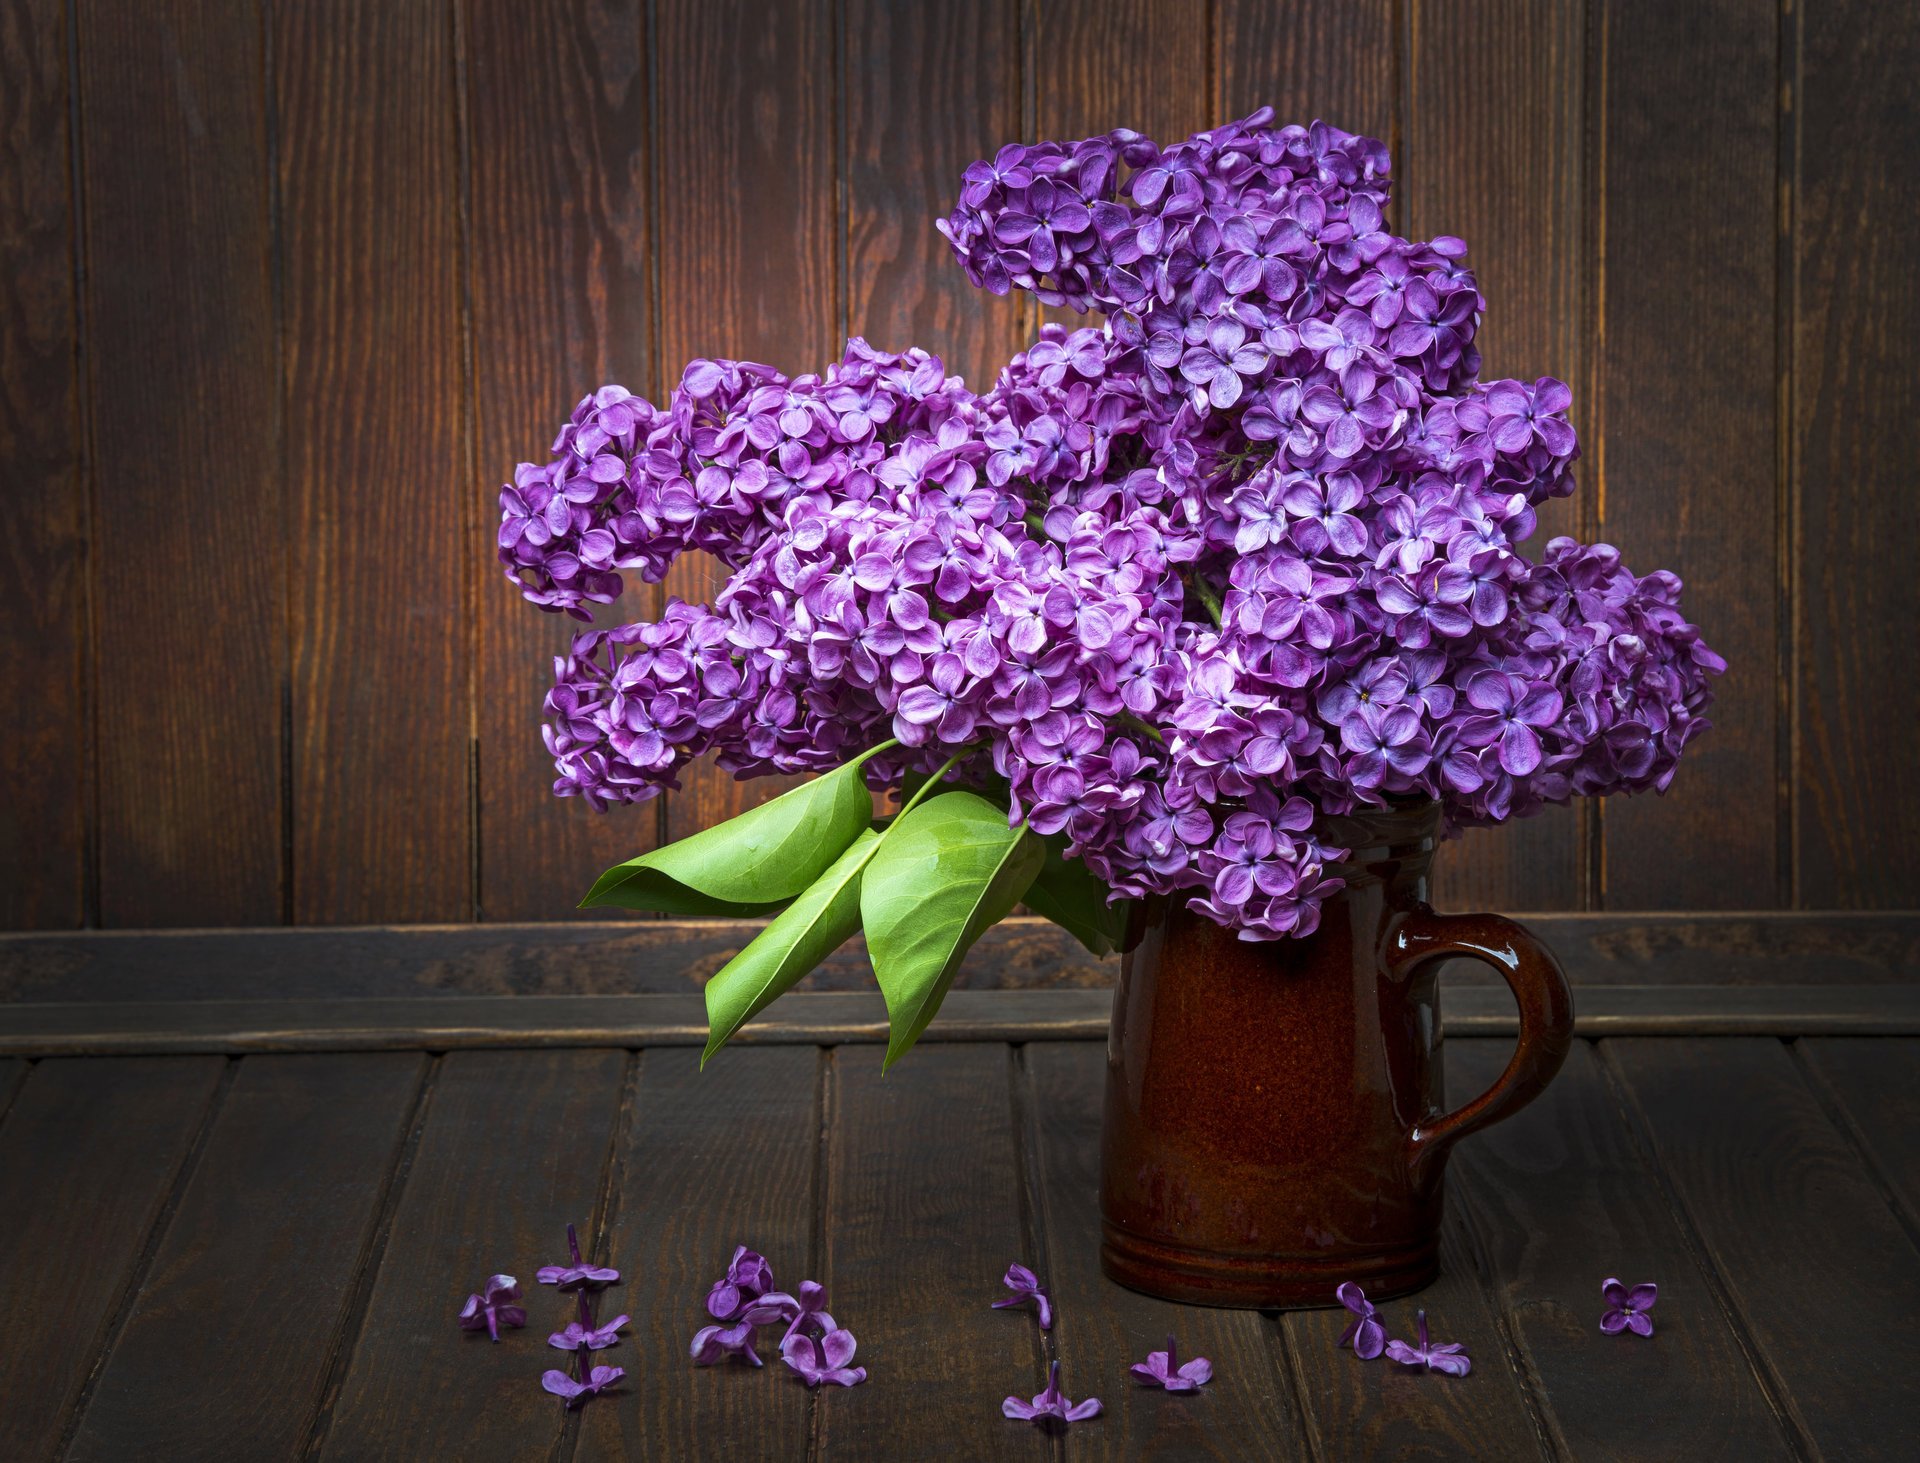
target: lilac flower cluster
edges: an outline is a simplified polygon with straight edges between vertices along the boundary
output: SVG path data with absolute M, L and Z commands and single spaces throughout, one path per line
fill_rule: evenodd
M 1725 665 L 1680 613 L 1677 577 L 1631 574 L 1612 547 L 1552 539 L 1538 563 L 1521 553 L 1541 501 L 1570 492 L 1577 447 L 1561 382 L 1479 382 L 1474 334 L 1484 304 L 1457 238 L 1413 243 L 1386 231 L 1388 157 L 1381 144 L 1324 127 L 1275 127 L 1267 110 L 1163 150 L 1134 132 L 1003 150 L 968 169 L 945 234 L 975 284 L 1106 313 L 1104 328 L 1048 327 L 978 395 L 924 352 L 881 353 L 857 338 L 824 374 L 792 377 L 751 362 L 694 361 L 662 410 L 610 386 L 581 401 L 545 465 L 523 464 L 501 499 L 500 559 L 532 602 L 581 617 L 619 594 L 626 572 L 656 582 L 687 548 L 715 556 L 731 576 L 709 606 L 670 601 L 660 619 L 577 635 L 546 702 L 557 792 L 604 805 L 653 797 L 701 754 L 741 776 L 825 769 L 892 738 L 866 770 L 878 787 L 966 752 L 958 771 L 1126 897 L 1170 893 L 1249 940 L 1311 932 L 1344 852 L 1316 836 L 1316 819 L 1394 803 L 1438 800 L 1450 829 L 1528 815 L 1570 797 L 1666 788 Z
M 812 1280 L 802 1281 L 797 1296 L 775 1290 L 771 1266 L 761 1254 L 738 1245 L 725 1273 L 709 1290 L 705 1307 L 715 1323 L 702 1327 L 691 1340 L 690 1354 L 696 1365 L 707 1366 L 735 1357 L 757 1368 L 765 1365 L 755 1349 L 755 1332 L 760 1325 L 786 1322 L 779 1346 L 782 1361 L 811 1389 L 827 1383 L 849 1388 L 866 1380 L 867 1369 L 850 1365 L 857 1349 L 857 1339 L 827 1312 L 824 1287 Z

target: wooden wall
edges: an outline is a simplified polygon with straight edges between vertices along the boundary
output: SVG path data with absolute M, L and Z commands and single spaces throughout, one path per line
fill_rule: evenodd
M 3 0 L 0 37 L 0 929 L 558 918 L 601 866 L 732 811 L 756 791 L 704 771 L 667 802 L 602 818 L 548 796 L 537 709 L 568 623 L 532 612 L 498 580 L 490 551 L 495 487 L 597 382 L 661 393 L 692 354 L 760 357 L 794 372 L 822 365 L 848 331 L 937 350 L 974 380 L 1033 329 L 1033 309 L 971 291 L 931 227 L 965 163 L 1009 139 L 1133 126 L 1167 139 L 1263 104 L 1385 137 L 1395 150 L 1398 231 L 1465 235 L 1491 305 L 1482 335 L 1488 372 L 1570 380 L 1585 446 L 1581 493 L 1549 514 L 1549 529 L 1610 538 L 1638 565 L 1682 572 L 1690 611 L 1732 664 L 1716 720 L 1667 799 L 1559 812 L 1452 849 L 1442 876 L 1446 902 L 1523 909 L 1894 908 L 1916 904 L 1908 859 L 1920 836 L 1920 682 L 1908 657 L 1920 616 L 1920 415 L 1920 167 L 1920 15 L 1873 0 L 842 0 L 814 5 L 681 0 Z

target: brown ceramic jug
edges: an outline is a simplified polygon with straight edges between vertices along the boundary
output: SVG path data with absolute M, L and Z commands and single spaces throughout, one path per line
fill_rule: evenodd
M 1523 928 L 1496 915 L 1437 915 L 1424 903 L 1439 814 L 1430 806 L 1324 822 L 1321 837 L 1352 852 L 1339 872 L 1347 886 L 1324 904 L 1318 931 L 1302 939 L 1249 943 L 1168 899 L 1139 910 L 1138 942 L 1124 960 L 1109 1036 L 1102 1176 L 1103 1267 L 1108 1277 L 1139 1290 L 1182 1302 L 1250 1307 L 1332 1304 L 1337 1285 L 1352 1280 L 1376 1298 L 1419 1289 L 1435 1276 L 1445 1154 L 1460 1137 L 1516 1112 L 1544 1089 L 1562 1064 L 1574 1033 L 1571 995 L 1557 960 Z M 1501 972 L 1519 1002 L 1520 1034 L 1516 1053 L 1495 1087 L 1453 1112 L 1442 1111 L 1441 1023 L 1435 991 L 1439 967 L 1449 956 L 1481 959 Z

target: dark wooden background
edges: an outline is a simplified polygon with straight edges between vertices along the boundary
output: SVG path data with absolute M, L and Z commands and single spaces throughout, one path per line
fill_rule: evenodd
M 932 229 L 965 163 L 1009 139 L 1135 126 L 1165 140 L 1263 104 L 1387 138 L 1395 154 L 1397 231 L 1464 235 L 1491 305 L 1482 335 L 1488 372 L 1571 381 L 1585 450 L 1581 491 L 1547 525 L 1618 542 L 1636 567 L 1680 570 L 1692 613 L 1732 664 L 1716 719 L 1668 798 L 1562 812 L 1451 849 L 1440 879 L 1445 902 L 1534 910 L 1884 909 L 1914 905 L 1909 850 L 1920 834 L 1916 345 L 1920 335 L 1919 21 L 1910 7 L 1866 0 L 1427 3 L 1411 0 L 862 0 L 778 5 L 742 0 L 5 1 L 0 29 L 0 929 L 538 920 L 563 916 L 601 866 L 740 807 L 743 789 L 705 772 L 665 803 L 602 817 L 550 798 L 537 709 L 568 624 L 524 606 L 498 579 L 490 548 L 496 484 L 545 443 L 578 394 L 607 379 L 658 394 L 693 354 L 755 356 L 796 372 L 823 364 L 848 331 L 931 348 L 978 381 L 1032 331 L 1033 310 L 972 292 Z

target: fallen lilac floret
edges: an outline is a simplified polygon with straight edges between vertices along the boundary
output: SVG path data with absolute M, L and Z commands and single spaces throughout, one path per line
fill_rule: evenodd
M 1049 1295 L 1034 1273 L 1022 1265 L 1016 1263 L 1010 1265 L 1003 1279 L 1004 1284 L 1015 1293 L 1011 1296 L 994 1301 L 991 1307 L 998 1309 L 1018 1306 L 1031 1299 L 1037 1307 L 1040 1329 L 1050 1330 L 1052 1317 Z
M 764 1364 L 754 1349 L 754 1323 L 745 1319 L 728 1326 L 708 1325 L 695 1334 L 690 1347 L 690 1354 L 696 1365 L 712 1365 L 725 1360 L 730 1356 L 742 1358 L 757 1368 Z
M 1355 1317 L 1337 1344 L 1341 1346 L 1351 1345 L 1357 1357 L 1364 1360 L 1378 1358 L 1387 1345 L 1384 1327 L 1377 1318 L 1375 1307 L 1368 1301 L 1360 1287 L 1350 1281 L 1337 1288 L 1336 1297 Z
M 1646 1312 L 1652 1309 L 1658 1298 L 1658 1285 L 1649 1282 L 1627 1289 L 1618 1278 L 1609 1277 L 1603 1284 L 1603 1297 L 1610 1307 L 1600 1320 L 1600 1329 L 1606 1334 L 1617 1334 L 1627 1329 L 1644 1338 L 1653 1334 L 1653 1324 Z
M 567 1230 L 571 1264 L 566 1266 L 551 1265 L 541 1267 L 536 1273 L 540 1284 L 556 1285 L 562 1292 L 582 1287 L 595 1288 L 618 1282 L 621 1272 L 612 1268 L 592 1266 L 583 1262 L 575 1226 L 569 1223 Z
M 858 1345 L 852 1333 L 843 1329 L 830 1329 L 818 1340 L 803 1334 L 789 1334 L 781 1344 L 781 1356 L 786 1365 L 799 1374 L 810 1389 L 825 1383 L 848 1387 L 864 1382 L 868 1376 L 865 1368 L 849 1366 Z
M 756 1297 L 773 1290 L 774 1282 L 769 1264 L 764 1257 L 742 1245 L 737 1247 L 724 1277 L 710 1288 L 706 1302 L 707 1310 L 718 1321 L 730 1321 L 736 1319 L 744 1305 Z
M 1129 1370 L 1139 1379 L 1147 1384 L 1160 1386 L 1169 1392 L 1191 1392 L 1212 1379 L 1212 1366 L 1207 1358 L 1196 1358 L 1182 1365 L 1177 1360 L 1175 1337 L 1169 1334 L 1165 1351 L 1149 1352 L 1146 1362 L 1133 1365 Z
M 788 1338 L 805 1333 L 817 1325 L 826 1333 L 839 1329 L 833 1317 L 825 1309 L 825 1287 L 814 1281 L 803 1281 L 797 1297 L 783 1292 L 770 1292 L 759 1297 L 746 1308 L 741 1319 L 757 1324 L 778 1320 L 788 1321 L 788 1325 L 782 1337 L 782 1346 Z
M 516 1277 L 497 1273 L 489 1278 L 482 1292 L 469 1295 L 459 1315 L 459 1324 L 466 1330 L 486 1330 L 493 1341 L 499 1342 L 499 1326 L 524 1327 L 527 1318 L 525 1308 L 518 1304 L 520 1293 Z
M 590 1397 L 604 1393 L 624 1376 L 624 1370 L 618 1366 L 593 1366 L 584 1381 L 574 1379 L 559 1369 L 548 1370 L 542 1377 L 542 1385 L 545 1390 L 562 1398 L 567 1408 L 579 1407 Z
M 1075 1405 L 1061 1393 L 1059 1385 L 1059 1363 L 1056 1359 L 1050 1366 L 1048 1387 L 1028 1402 L 1011 1395 L 1003 1400 L 1003 1415 L 1012 1420 L 1028 1420 L 1044 1424 L 1050 1419 L 1070 1423 L 1094 1417 L 1102 1412 L 1102 1402 L 1096 1398 L 1089 1398 Z
M 1386 1356 L 1406 1366 L 1422 1366 L 1427 1370 L 1458 1377 L 1466 1376 L 1471 1371 L 1471 1362 L 1460 1343 L 1430 1344 L 1425 1310 L 1415 1313 L 1420 1342 L 1417 1347 L 1396 1339 L 1386 1343 Z
M 555 1348 L 570 1351 L 584 1349 L 592 1351 L 603 1350 L 618 1344 L 618 1332 L 629 1323 L 629 1316 L 622 1314 L 601 1325 L 588 1326 L 577 1320 L 569 1323 L 563 1331 L 549 1335 L 549 1345 Z

